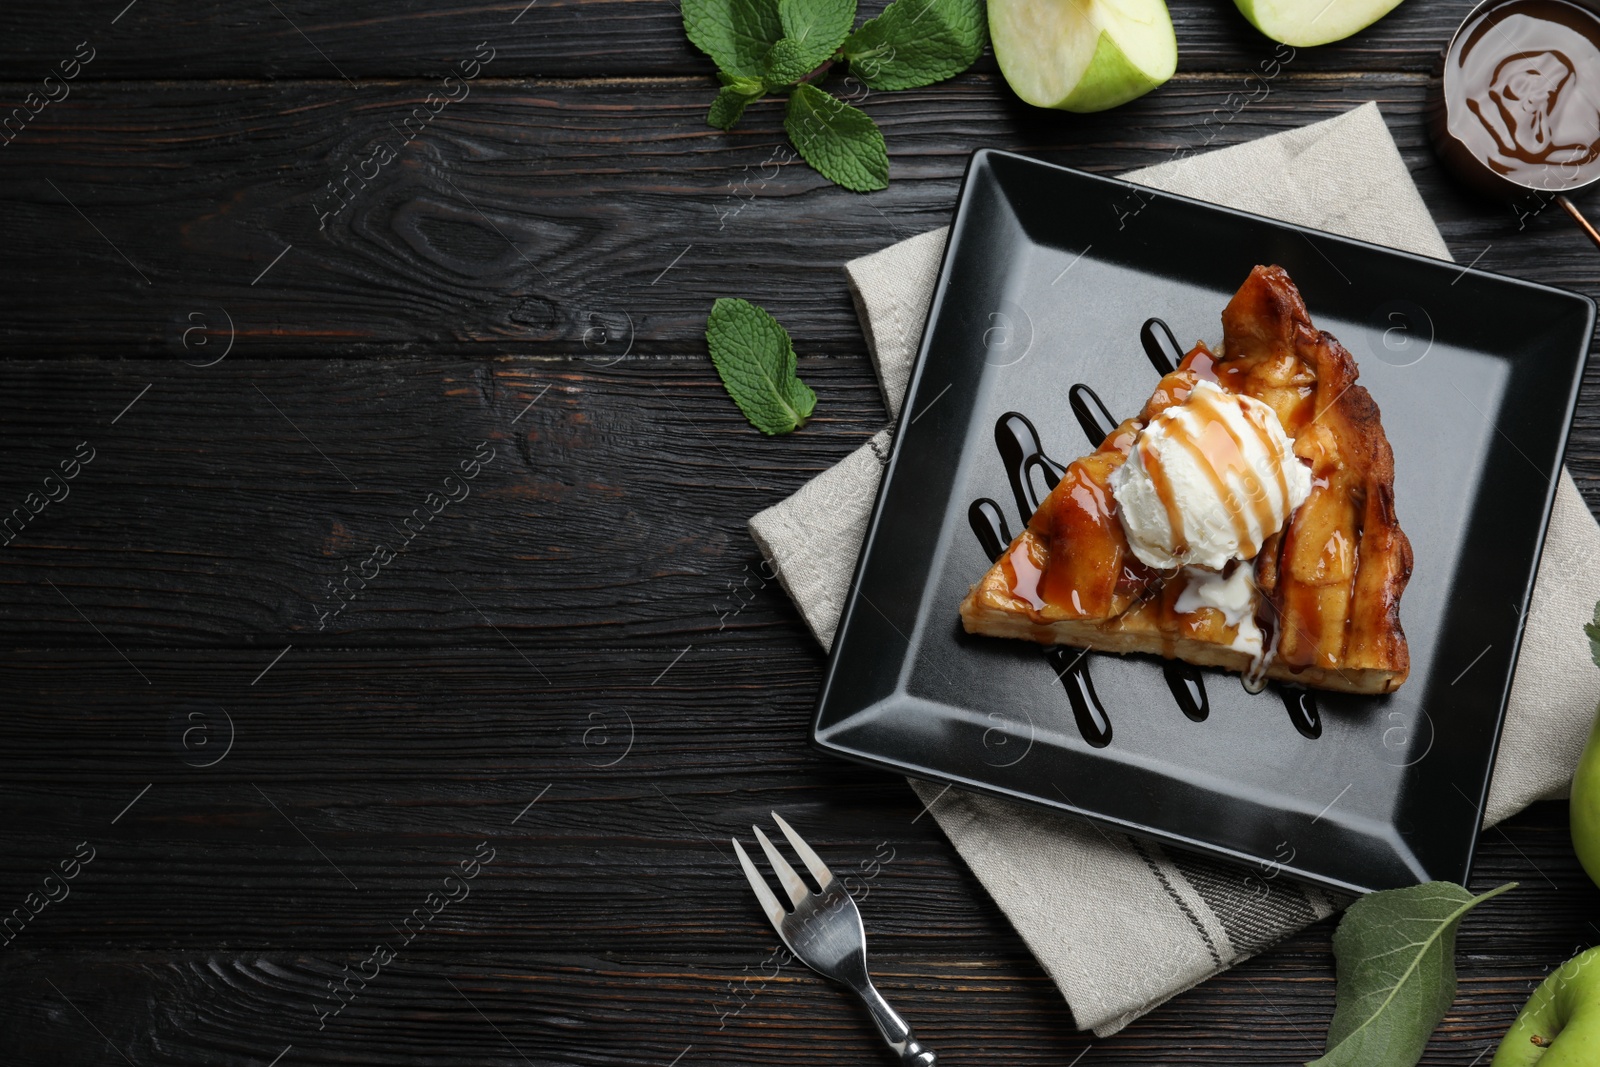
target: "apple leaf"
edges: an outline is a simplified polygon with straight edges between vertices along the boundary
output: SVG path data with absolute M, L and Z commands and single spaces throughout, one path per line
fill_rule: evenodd
M 1336 1005 L 1327 1040 L 1327 1052 L 1306 1067 L 1413 1067 L 1420 1059 L 1430 1036 L 1454 1000 L 1456 988 L 1454 949 L 1456 928 L 1461 918 L 1475 906 L 1516 886 L 1511 882 L 1478 896 L 1451 882 L 1431 882 L 1413 887 L 1372 893 L 1356 901 L 1346 912 L 1332 941 L 1337 963 Z
M 815 393 L 796 376 L 796 357 L 788 332 L 768 312 L 744 299 L 716 299 L 707 322 L 706 336 L 712 360 L 727 391 L 754 427 L 769 435 L 785 434 L 803 425 L 817 403 Z
M 1594 617 L 1594 622 L 1584 624 L 1584 630 L 1589 639 L 1592 659 L 1600 667 L 1600 602 L 1597 602 Z
M 864 23 L 844 42 L 842 50 L 854 74 L 871 88 L 886 90 L 913 88 L 935 83 L 966 70 L 979 56 L 987 38 L 983 0 L 894 0 L 879 16 Z
M 681 0 L 685 32 L 692 43 L 713 59 L 724 73 L 741 78 L 761 78 L 767 52 L 784 34 L 776 0 Z
M 888 183 L 888 158 L 883 135 L 869 116 L 810 84 L 802 83 L 791 91 L 785 118 L 785 127 L 797 151 L 818 172 L 835 183 L 858 192 L 866 192 L 885 188 Z

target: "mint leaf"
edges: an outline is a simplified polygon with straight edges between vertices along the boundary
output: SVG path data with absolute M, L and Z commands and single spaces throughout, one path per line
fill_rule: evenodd
M 763 70 L 763 61 L 770 47 L 784 35 L 776 0 L 681 0 L 685 31 L 690 41 L 714 60 L 720 69 L 727 74 L 744 78 L 759 78 Z
M 1584 630 L 1590 641 L 1592 659 L 1600 667 L 1600 602 L 1597 602 L 1594 617 L 1594 622 L 1584 624 Z
M 854 74 L 870 87 L 885 90 L 913 88 L 931 84 L 964 71 L 977 59 L 987 39 L 983 0 L 895 0 L 878 17 L 863 24 L 843 43 L 842 50 Z
M 805 51 L 802 45 L 790 38 L 784 38 L 775 43 L 767 54 L 764 64 L 764 77 L 768 83 L 777 86 L 792 85 L 811 72 L 817 65 Z
M 710 125 L 725 130 L 731 129 L 742 115 L 747 104 L 765 94 L 765 87 L 760 81 L 747 81 L 742 79 L 725 86 L 713 102 L 707 114 L 707 121 Z M 752 83 L 755 88 L 754 92 L 746 91 Z
M 1456 990 L 1454 948 L 1456 927 L 1462 917 L 1475 906 L 1516 886 L 1511 882 L 1478 896 L 1451 882 L 1430 882 L 1415 887 L 1372 893 L 1356 901 L 1346 912 L 1332 941 L 1337 961 L 1336 1005 L 1327 1040 L 1327 1053 L 1306 1067 L 1413 1067 L 1420 1060 L 1430 1036 L 1453 1002 Z
M 799 84 L 791 91 L 785 119 L 785 127 L 794 146 L 810 165 L 830 181 L 855 191 L 864 192 L 885 188 L 888 183 L 888 158 L 882 134 L 869 116 L 810 84 Z
M 779 0 L 778 9 L 785 39 L 795 42 L 798 54 L 807 64 L 806 73 L 830 58 L 849 35 L 856 14 L 856 0 Z
M 796 377 L 796 356 L 788 333 L 767 311 L 743 299 L 716 299 L 707 322 L 706 335 L 711 357 L 725 388 L 752 425 L 767 435 L 785 434 L 801 426 L 815 408 L 816 394 Z

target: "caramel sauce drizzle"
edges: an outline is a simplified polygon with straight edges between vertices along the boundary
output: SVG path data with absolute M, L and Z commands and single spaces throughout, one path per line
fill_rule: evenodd
M 1188 548 L 1182 513 L 1178 507 L 1168 478 L 1156 454 L 1141 440 L 1137 446 L 1145 471 L 1166 511 L 1172 533 L 1172 547 L 1174 555 L 1182 555 Z
M 1182 418 L 1158 415 L 1170 439 L 1191 454 L 1228 510 L 1245 558 L 1255 555 L 1261 547 L 1252 538 L 1246 511 L 1253 514 L 1262 530 L 1269 530 L 1276 516 L 1265 483 L 1244 456 L 1245 442 L 1225 419 L 1212 394 L 1192 393 L 1187 403 L 1202 422 L 1198 431 L 1192 431 Z M 1187 546 L 1181 515 L 1167 478 L 1153 451 L 1142 441 L 1139 446 L 1140 457 L 1172 525 L 1174 554 L 1181 554 Z M 1276 474 L 1281 500 L 1288 500 L 1287 482 L 1281 466 L 1286 459 L 1283 449 L 1273 440 L 1266 426 L 1246 408 L 1246 420 L 1263 449 L 1279 464 Z M 1235 491 L 1228 476 L 1236 478 L 1244 492 Z
M 1117 602 L 1118 587 L 1124 576 L 1124 560 L 1128 555 L 1125 537 L 1115 513 L 1115 501 L 1106 483 L 1110 465 L 1079 460 L 1069 465 L 1057 489 L 1029 525 L 1044 538 L 1048 549 L 1047 562 L 1036 591 L 1043 601 L 1081 616 L 1097 617 L 1111 614 Z
M 1242 392 L 1241 385 L 1246 373 L 1240 366 L 1227 363 L 1224 358 L 1212 352 L 1202 341 L 1187 354 L 1179 365 L 1179 369 L 1192 372 L 1197 379 L 1211 382 L 1232 393 Z
M 1241 410 L 1245 418 L 1252 426 L 1272 456 L 1279 492 L 1279 499 L 1287 504 L 1289 497 L 1288 479 L 1285 472 L 1288 462 L 1300 462 L 1293 454 L 1274 438 L 1258 410 L 1252 406 L 1242 406 Z
M 1036 612 L 1041 610 L 1047 605 L 1041 594 L 1040 585 L 1045 571 L 1032 559 L 1028 543 L 1024 541 L 1019 543 L 1002 558 L 1002 570 L 1006 577 L 1012 594 L 1020 599 L 1026 600 Z

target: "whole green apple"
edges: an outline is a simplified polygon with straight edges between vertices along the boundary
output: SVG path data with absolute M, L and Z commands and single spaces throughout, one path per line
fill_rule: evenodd
M 1600 717 L 1597 717 L 1573 777 L 1570 804 L 1570 831 L 1576 853 L 1585 870 L 1593 881 L 1600 886 L 1600 739 Z
M 1566 962 L 1539 985 L 1502 1040 L 1489 1067 L 1589 1067 L 1600 1062 L 1600 948 L 1592 948 Z

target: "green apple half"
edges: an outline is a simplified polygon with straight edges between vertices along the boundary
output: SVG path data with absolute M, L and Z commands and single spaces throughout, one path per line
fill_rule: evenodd
M 1600 948 L 1592 948 L 1563 964 L 1538 986 L 1500 1043 L 1489 1067 L 1588 1067 L 1600 1061 Z
M 1294 47 L 1311 47 L 1343 39 L 1369 26 L 1397 7 L 1401 0 L 1235 0 L 1236 6 L 1253 25 L 1269 38 Z
M 1080 112 L 1102 111 L 1141 96 L 1170 78 L 1177 67 L 1177 42 L 1164 0 L 988 0 L 988 19 L 994 52 L 1005 79 L 1020 98 L 1031 105 Z

